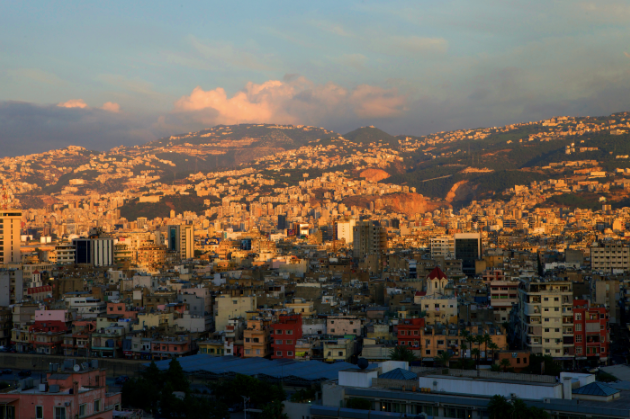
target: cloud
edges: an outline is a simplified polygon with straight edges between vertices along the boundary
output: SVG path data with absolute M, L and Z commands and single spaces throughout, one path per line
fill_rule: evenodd
M 120 105 L 116 103 L 112 102 L 105 102 L 101 108 L 101 109 L 111 112 L 116 113 L 120 112 Z
M 23 69 L 11 70 L 10 73 L 18 77 L 23 77 L 36 82 L 50 85 L 55 86 L 59 86 L 63 85 L 67 83 L 56 75 L 52 73 L 49 73 L 39 69 L 31 68 L 21 68 Z
M 629 58 L 630 58 L 630 53 L 626 52 L 624 52 L 624 55 Z
M 82 108 L 53 105 L 40 105 L 24 102 L 6 101 L 0 103 L 0 145 L 0 156 L 11 156 L 36 153 L 66 147 L 70 145 L 78 145 L 94 150 L 107 150 L 115 146 L 142 144 L 167 134 L 151 126 L 156 117 L 142 117 L 87 107 Z
M 273 123 L 323 125 L 330 126 L 342 121 L 348 123 L 401 116 L 406 110 L 407 98 L 396 90 L 363 84 L 349 90 L 333 83 L 316 84 L 303 77 L 291 76 L 281 80 L 270 80 L 260 84 L 250 82 L 240 91 L 230 97 L 222 87 L 207 91 L 197 86 L 190 95 L 184 96 L 175 103 L 169 121 L 182 124 L 195 122 L 207 125 L 246 123 Z
M 80 108 L 85 109 L 83 108 L 88 108 L 88 106 L 83 99 L 71 99 L 66 102 L 58 103 L 57 105 L 58 107 L 67 108 Z

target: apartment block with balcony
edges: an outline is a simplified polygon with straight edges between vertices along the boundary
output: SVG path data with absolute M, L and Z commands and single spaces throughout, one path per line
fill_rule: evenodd
M 518 339 L 524 349 L 528 349 L 534 354 L 548 355 L 561 360 L 574 360 L 573 325 L 573 291 L 572 282 L 560 280 L 531 279 L 522 279 L 518 289 L 519 303 L 516 320 L 516 328 Z
M 421 351 L 421 342 L 423 330 L 425 326 L 425 320 L 422 318 L 413 318 L 411 319 L 403 319 L 399 321 L 397 328 L 397 337 L 399 346 L 405 346 L 412 350 Z
M 488 280 L 490 304 L 494 313 L 494 320 L 497 322 L 501 322 L 508 321 L 510 312 L 514 305 L 518 304 L 518 292 L 519 282 L 502 279 L 495 279 L 493 278 Z M 486 277 L 484 273 L 484 280 Z
M 627 271 L 630 267 L 630 246 L 621 243 L 611 242 L 607 242 L 603 243 L 593 243 L 591 250 L 591 267 L 593 271 L 614 272 L 618 272 Z
M 576 361 L 589 359 L 604 363 L 608 360 L 609 350 L 610 335 L 608 310 L 604 306 L 596 305 L 591 306 L 587 300 L 574 300 L 573 305 L 575 356 Z

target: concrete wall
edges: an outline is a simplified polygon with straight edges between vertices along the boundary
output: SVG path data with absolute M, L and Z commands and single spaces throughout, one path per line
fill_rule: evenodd
M 544 385 L 539 383 L 526 384 L 502 382 L 480 381 L 469 378 L 450 377 L 446 378 L 442 376 L 427 376 L 419 378 L 419 388 L 431 388 L 433 391 L 459 394 L 482 395 L 501 395 L 508 398 L 513 394 L 522 399 L 541 400 L 548 398 L 553 398 L 562 399 L 563 395 L 562 384 L 555 385 L 549 384 Z
M 45 355 L 47 356 L 23 354 L 2 353 L 0 356 L 0 368 L 21 369 L 29 369 L 35 371 L 47 371 L 50 363 L 54 363 L 63 364 L 64 360 L 72 357 Z M 137 361 L 121 359 L 109 359 L 95 358 L 73 357 L 80 362 L 86 362 L 87 360 L 96 359 L 99 363 L 99 367 L 107 369 L 107 377 L 115 377 L 121 375 L 135 376 L 141 369 L 141 365 L 149 361 Z

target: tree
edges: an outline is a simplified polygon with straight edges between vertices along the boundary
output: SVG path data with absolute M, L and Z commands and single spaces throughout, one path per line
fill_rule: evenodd
M 172 385 L 175 391 L 180 391 L 188 393 L 190 389 L 190 385 L 181 365 L 175 357 L 170 361 L 168 370 L 164 373 L 164 380 Z
M 175 391 L 173 386 L 167 382 L 162 390 L 161 395 L 159 401 L 159 408 L 160 416 L 167 419 L 174 419 L 179 418 L 184 416 L 185 405 L 184 402 L 174 395 L 173 392 Z
M 123 384 L 121 400 L 123 406 L 137 409 L 141 409 L 150 413 L 157 412 L 158 402 L 160 395 L 160 390 L 156 382 L 150 381 L 142 377 L 128 380 Z
M 412 362 L 417 360 L 417 358 L 412 350 L 411 350 L 405 346 L 397 346 L 391 350 L 389 355 L 391 360 L 402 361 Z
M 481 351 L 477 348 L 471 350 L 471 355 L 474 356 L 475 356 L 476 362 L 477 375 L 479 378 L 479 363 L 481 352 Z
M 493 342 L 490 342 L 488 346 L 492 351 L 492 355 L 491 359 L 493 360 L 494 363 L 494 358 L 496 350 L 500 349 L 496 343 L 492 341 Z
M 482 337 L 482 341 L 484 344 L 485 345 L 484 350 L 484 356 L 487 361 L 488 358 L 488 347 L 490 343 L 493 343 L 491 336 L 488 334 L 484 334 Z
M 163 373 L 159 370 L 154 360 L 152 360 L 149 366 L 141 374 L 142 377 L 148 381 L 159 385 L 163 383 L 162 376 Z
M 500 363 L 499 365 L 502 367 L 504 372 L 507 372 L 507 369 L 511 367 L 511 363 L 510 362 L 507 358 L 503 358 Z
M 461 347 L 461 358 L 464 359 L 465 357 L 466 352 L 468 349 L 468 345 L 464 342 L 462 340 Z
M 556 377 L 562 372 L 562 368 L 551 356 L 547 355 L 532 354 L 530 357 L 528 371 L 529 373 L 541 375 L 541 374 Z M 544 371 L 541 371 L 541 367 L 545 366 L 544 367 Z
M 436 361 L 442 366 L 447 367 L 449 366 L 449 363 L 452 357 L 451 353 L 447 351 L 444 351 L 436 357 Z
M 501 419 L 508 418 L 511 412 L 511 405 L 505 397 L 501 395 L 494 395 L 490 400 L 487 407 L 488 413 L 490 419 Z
M 265 405 L 261 414 L 261 419 L 288 419 L 288 415 L 282 411 L 284 406 L 282 402 L 278 400 L 273 400 L 275 401 L 270 402 Z

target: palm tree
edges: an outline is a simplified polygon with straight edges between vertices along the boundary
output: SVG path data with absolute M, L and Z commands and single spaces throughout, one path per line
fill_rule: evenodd
M 511 367 L 511 365 L 510 361 L 506 358 L 505 358 L 501 360 L 500 365 L 504 370 L 504 372 L 507 372 L 507 369 Z
M 447 368 L 452 357 L 452 354 L 447 351 L 443 351 L 441 354 L 440 353 L 436 359 L 436 360 L 439 364 Z
M 471 350 L 471 355 L 474 355 L 476 359 L 477 375 L 478 378 L 479 376 L 479 361 L 481 353 L 481 351 L 477 348 L 475 348 Z
M 484 349 L 484 356 L 487 361 L 488 355 L 488 345 L 491 343 L 493 343 L 492 339 L 490 335 L 486 333 L 482 337 L 483 342 L 485 346 Z
M 465 355 L 466 351 L 468 348 L 467 344 L 463 341 L 462 342 L 460 346 L 461 346 L 460 357 L 461 359 L 465 359 Z
M 488 346 L 492 351 L 492 355 L 491 359 L 493 360 L 494 363 L 494 359 L 495 351 L 499 349 L 498 345 L 494 342 L 492 342 L 494 341 L 490 342 Z

